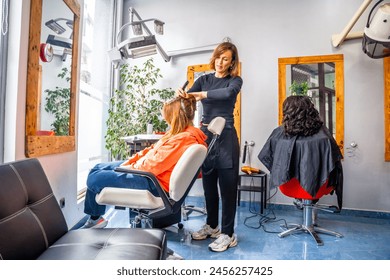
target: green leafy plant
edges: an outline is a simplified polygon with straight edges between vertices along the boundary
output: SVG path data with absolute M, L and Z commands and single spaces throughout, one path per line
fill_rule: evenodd
M 308 89 L 309 89 L 308 84 L 307 82 L 303 82 L 298 84 L 296 81 L 293 81 L 293 82 L 289 88 L 290 91 L 292 95 L 307 95 Z
M 127 64 L 123 64 L 120 69 L 120 88 L 116 90 L 114 95 L 110 100 L 110 107 L 108 111 L 107 128 L 107 132 L 105 136 L 106 144 L 106 148 L 110 151 L 113 158 L 120 159 L 124 159 L 130 155 L 130 149 L 122 138 L 126 136 L 146 133 L 147 125 L 152 123 L 154 131 L 165 132 L 168 126 L 162 117 L 161 110 L 164 102 L 174 96 L 174 92 L 171 88 L 163 89 L 152 88 L 158 81 L 162 77 L 160 69 L 155 66 L 152 58 L 150 58 L 140 67 L 136 65 L 131 67 Z
M 70 105 L 70 72 L 65 66 L 57 76 L 62 79 L 65 79 L 68 84 L 69 82 L 69 87 L 64 87 L 66 88 L 56 86 L 54 90 L 49 89 L 45 90 L 46 96 L 45 111 L 53 115 L 55 118 L 54 122 L 51 125 L 51 127 L 57 136 L 69 135 L 69 127 Z

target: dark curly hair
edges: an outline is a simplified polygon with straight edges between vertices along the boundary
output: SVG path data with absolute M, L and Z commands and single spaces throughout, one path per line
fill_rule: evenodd
M 292 136 L 298 135 L 299 136 L 310 136 L 315 134 L 319 131 L 323 124 L 323 122 L 320 118 L 318 110 L 314 106 L 311 100 L 308 96 L 296 95 L 287 97 L 283 103 L 283 116 L 282 125 L 283 125 L 285 134 Z

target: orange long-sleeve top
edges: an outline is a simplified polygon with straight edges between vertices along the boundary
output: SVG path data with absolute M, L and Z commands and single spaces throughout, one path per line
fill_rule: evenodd
M 150 172 L 154 174 L 165 191 L 169 192 L 169 185 L 170 177 L 174 167 L 185 150 L 190 146 L 198 143 L 207 146 L 205 141 L 207 137 L 201 130 L 192 126 L 188 126 L 185 131 L 164 140 L 162 139 L 156 143 L 132 156 L 132 157 L 121 165 L 132 169 Z

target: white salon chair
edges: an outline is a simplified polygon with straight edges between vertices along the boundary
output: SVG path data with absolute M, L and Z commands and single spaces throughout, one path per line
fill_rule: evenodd
M 198 176 L 202 165 L 207 155 L 207 151 L 206 147 L 200 144 L 194 144 L 185 151 L 175 166 L 171 175 L 169 186 L 169 193 L 165 192 L 156 178 L 152 173 L 148 172 L 133 170 L 122 167 L 117 168 L 116 171 L 135 174 L 149 178 L 154 184 L 160 196 L 156 197 L 147 190 L 127 189 L 106 187 L 100 193 L 96 195 L 97 204 L 110 205 L 128 208 L 133 212 L 137 213 L 136 217 L 131 221 L 133 227 L 137 227 L 141 224 L 142 226 L 163 228 L 176 223 L 182 228 L 181 220 L 182 208 L 183 202 Z M 221 117 L 217 117 L 210 122 L 208 129 L 215 135 L 209 146 L 209 150 L 219 136 L 225 125 L 225 119 Z

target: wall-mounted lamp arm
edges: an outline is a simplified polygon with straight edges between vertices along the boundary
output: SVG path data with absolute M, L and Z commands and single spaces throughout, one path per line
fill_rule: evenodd
M 364 1 L 358 10 L 350 21 L 340 34 L 338 34 L 332 35 L 332 44 L 334 47 L 338 47 L 342 44 L 344 40 L 362 38 L 363 36 L 363 31 L 361 32 L 356 32 L 350 33 L 351 30 L 356 23 L 360 17 L 370 4 L 373 0 L 364 0 Z

